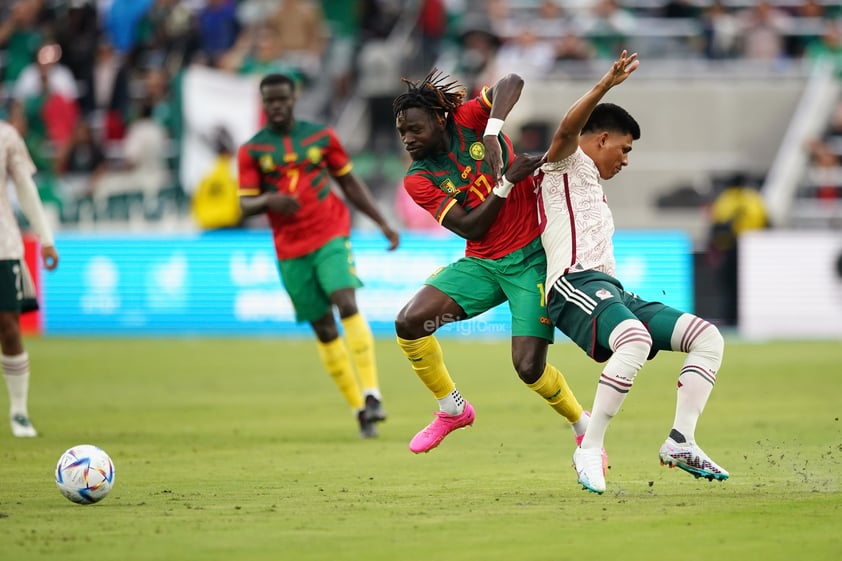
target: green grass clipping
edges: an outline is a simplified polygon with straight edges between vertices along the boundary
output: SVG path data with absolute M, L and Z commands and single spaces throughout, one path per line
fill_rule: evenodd
M 429 454 L 414 455 L 407 449 L 410 438 L 431 420 L 436 403 L 392 340 L 377 340 L 379 373 L 387 417 L 378 439 L 360 440 L 355 418 L 320 365 L 313 341 L 270 339 L 93 339 L 31 338 L 25 342 L 31 358 L 30 414 L 40 434 L 36 439 L 17 439 L 0 426 L 0 561 L 72 560 L 475 561 L 653 560 L 661 558 L 731 560 L 842 559 L 842 498 L 840 476 L 842 457 L 842 341 L 750 343 L 729 339 L 716 386 L 696 431 L 698 444 L 732 475 L 727 482 L 710 482 L 658 464 L 658 449 L 672 427 L 677 375 L 685 355 L 664 352 L 645 365 L 607 434 L 607 491 L 600 496 L 582 491 L 570 462 L 575 444 L 569 426 L 518 379 L 511 365 L 509 341 L 473 342 L 467 339 L 441 339 L 446 360 L 458 388 L 477 409 L 475 426 L 455 432 Z M 116 466 L 115 487 L 101 503 L 83 506 L 69 502 L 57 490 L 52 473 L 63 450 L 85 442 L 108 451 Z M 591 405 L 601 367 L 567 341 L 550 346 L 549 361 L 561 369 L 585 408 Z

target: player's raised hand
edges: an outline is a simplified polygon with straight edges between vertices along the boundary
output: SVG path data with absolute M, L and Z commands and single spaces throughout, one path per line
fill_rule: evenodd
M 517 156 L 506 171 L 504 176 L 512 183 L 517 183 L 529 176 L 539 167 L 544 163 L 544 155 L 540 154 L 522 154 Z
M 499 181 L 502 175 L 503 169 L 502 150 L 497 136 L 487 135 L 483 137 L 483 142 L 485 149 L 484 161 L 489 167 L 489 175 L 491 175 L 495 185 Z
M 607 83 L 608 88 L 615 86 L 626 80 L 639 66 L 638 53 L 628 54 L 627 50 L 623 50 L 619 58 L 613 64 L 611 68 L 606 74 L 602 80 Z

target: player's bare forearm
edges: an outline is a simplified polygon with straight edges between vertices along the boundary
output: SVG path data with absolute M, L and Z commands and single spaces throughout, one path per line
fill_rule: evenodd
M 378 225 L 390 244 L 388 249 L 392 250 L 397 248 L 399 244 L 399 236 L 397 232 L 393 230 L 380 212 L 374 201 L 370 191 L 365 184 L 364 184 L 351 174 L 347 174 L 336 179 L 346 198 L 352 205 Z
M 578 138 L 591 113 L 608 90 L 600 82 L 584 95 L 577 100 L 568 110 L 562 119 L 553 137 L 547 156 L 548 161 L 558 161 L 574 153 L 578 145 Z
M 486 91 L 486 95 L 492 104 L 488 123 L 483 138 L 483 142 L 485 149 L 484 161 L 488 167 L 488 173 L 496 184 L 499 180 L 502 172 L 503 161 L 501 149 L 498 136 L 503 122 L 519 99 L 523 86 L 523 79 L 518 75 L 511 73 L 502 78 Z
M 241 211 L 244 216 L 252 216 L 266 212 L 266 199 L 267 195 L 266 193 L 255 196 L 241 196 L 239 199 Z
M 490 194 L 482 204 L 469 213 L 462 207 L 455 204 L 445 216 L 442 225 L 449 230 L 466 240 L 475 241 L 481 239 L 492 225 L 504 203 L 505 199 Z
M 486 95 L 492 103 L 491 111 L 489 118 L 505 119 L 509 114 L 519 99 L 524 85 L 524 81 L 518 74 L 510 73 L 498 80 L 492 87 L 487 90 Z
M 385 220 L 377 208 L 370 191 L 364 184 L 351 174 L 347 174 L 343 176 L 335 178 L 347 200 L 357 209 L 379 225 L 385 224 Z
M 586 93 L 575 102 L 564 115 L 553 137 L 547 156 L 547 161 L 558 161 L 574 153 L 578 145 L 578 138 L 595 107 L 611 88 L 623 82 L 638 66 L 637 53 L 629 54 L 624 50 L 618 60 L 614 62 L 608 72 Z
M 240 197 L 240 207 L 244 216 L 250 216 L 262 213 L 270 210 L 283 215 L 291 216 L 298 212 L 301 205 L 299 201 L 295 196 L 279 193 L 263 193 L 256 196 Z

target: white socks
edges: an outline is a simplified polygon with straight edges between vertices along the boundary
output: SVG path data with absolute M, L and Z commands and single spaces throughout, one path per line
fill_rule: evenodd
M 25 352 L 19 355 L 13 356 L 2 355 L 0 358 L 9 395 L 10 403 L 10 415 L 21 414 L 28 417 L 28 411 L 27 406 L 30 374 L 29 369 L 29 355 Z
M 617 414 L 638 372 L 645 362 L 652 346 L 651 336 L 641 322 L 629 319 L 623 321 L 616 326 L 609 337 L 609 344 L 613 352 L 600 377 L 587 432 L 581 444 L 581 448 L 602 448 L 604 444 L 604 437 L 611 419 Z
M 460 415 L 464 410 L 464 400 L 457 388 L 452 391 L 452 392 L 443 398 L 438 399 L 439 407 L 440 411 L 444 412 L 450 415 Z
M 704 320 L 691 314 L 684 314 L 679 319 L 671 339 L 673 349 L 683 351 L 688 353 L 678 378 L 676 409 L 673 429 L 679 431 L 690 442 L 694 442 L 696 425 L 713 389 L 724 352 L 724 340 L 716 327 Z

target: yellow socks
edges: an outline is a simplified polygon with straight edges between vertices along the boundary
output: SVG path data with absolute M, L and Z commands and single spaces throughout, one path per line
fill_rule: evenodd
M 332 341 L 325 343 L 317 340 L 317 347 L 320 357 L 325 368 L 352 409 L 356 411 L 362 409 L 364 405 L 363 399 L 351 362 L 349 354 L 341 338 L 338 337 Z
M 374 349 L 374 340 L 369 325 L 361 314 L 357 313 L 341 320 L 347 346 L 358 376 L 364 393 L 370 393 L 380 395 Z
M 576 423 L 582 416 L 583 408 L 567 384 L 565 379 L 558 369 L 547 363 L 544 371 L 538 381 L 527 386 L 543 397 L 552 408 L 567 419 L 571 424 Z
M 416 340 L 407 340 L 397 337 L 398 344 L 409 360 L 412 367 L 416 374 L 437 399 L 442 399 L 450 395 L 455 389 L 455 385 L 444 363 L 441 347 L 433 334 Z
M 374 349 L 374 341 L 369 325 L 361 314 L 357 313 L 352 316 L 341 319 L 344 333 L 344 342 L 341 336 L 328 343 L 317 341 L 318 352 L 324 367 L 333 379 L 342 394 L 353 410 L 358 410 L 364 407 L 364 393 L 373 395 L 379 399 L 380 395 Z M 356 381 L 358 375 L 360 382 Z

